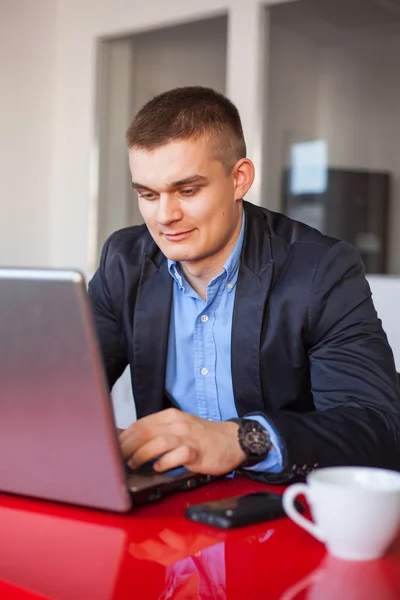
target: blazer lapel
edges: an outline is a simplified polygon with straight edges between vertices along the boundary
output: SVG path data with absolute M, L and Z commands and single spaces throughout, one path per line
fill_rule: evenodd
M 260 367 L 260 344 L 265 310 L 273 274 L 273 263 L 267 222 L 260 218 L 259 214 L 253 217 L 251 205 L 244 203 L 244 207 L 246 211 L 246 224 L 245 235 L 237 284 L 232 325 L 231 362 L 234 397 L 236 406 L 239 416 L 251 412 L 255 412 L 257 405 L 261 411 L 264 407 Z
M 165 371 L 166 367 L 169 327 L 173 280 L 168 271 L 167 260 L 163 257 L 159 266 L 145 254 L 138 290 L 134 314 L 133 347 L 134 377 L 135 400 L 138 414 L 141 417 L 155 412 L 163 408 L 164 402 Z

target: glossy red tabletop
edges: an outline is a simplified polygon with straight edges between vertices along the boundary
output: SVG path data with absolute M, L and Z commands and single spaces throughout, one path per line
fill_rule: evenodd
M 157 504 L 137 509 L 128 515 L 119 516 L 42 502 L 0 495 L 0 599 L 112 600 L 157 599 L 191 600 L 246 599 L 290 600 L 306 598 L 311 600 L 395 600 L 400 598 L 400 541 L 396 542 L 386 557 L 378 561 L 359 563 L 341 561 L 327 555 L 323 546 L 286 518 L 228 532 L 190 522 L 183 516 L 187 505 L 264 489 L 282 492 L 282 488 L 267 487 L 244 478 L 232 480 L 223 480 L 197 490 L 177 494 Z

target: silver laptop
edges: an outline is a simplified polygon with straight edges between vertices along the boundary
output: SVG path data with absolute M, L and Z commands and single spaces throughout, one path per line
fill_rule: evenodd
M 128 473 L 120 452 L 111 401 L 108 393 L 84 279 L 79 272 L 68 270 L 0 269 L 0 491 L 120 512 L 129 511 L 134 505 L 156 500 L 175 491 L 193 488 L 211 481 L 213 477 L 191 474 L 183 468 L 157 475 L 150 467 Z

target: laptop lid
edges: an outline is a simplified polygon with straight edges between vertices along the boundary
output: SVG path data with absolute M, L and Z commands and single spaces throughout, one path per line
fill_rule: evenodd
M 0 269 L 0 491 L 116 511 L 127 511 L 131 506 L 131 498 L 126 486 L 125 475 L 115 428 L 111 403 L 108 395 L 83 276 L 77 272 L 69 270 Z

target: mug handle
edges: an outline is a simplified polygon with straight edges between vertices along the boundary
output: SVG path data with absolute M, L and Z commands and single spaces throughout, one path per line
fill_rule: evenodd
M 284 492 L 282 500 L 284 509 L 286 513 L 294 522 L 316 538 L 321 541 L 323 541 L 323 537 L 321 529 L 314 523 L 300 514 L 296 508 L 294 503 L 297 496 L 303 493 L 309 501 L 309 489 L 307 484 L 303 483 L 296 483 L 298 484 L 293 484 L 287 488 Z

